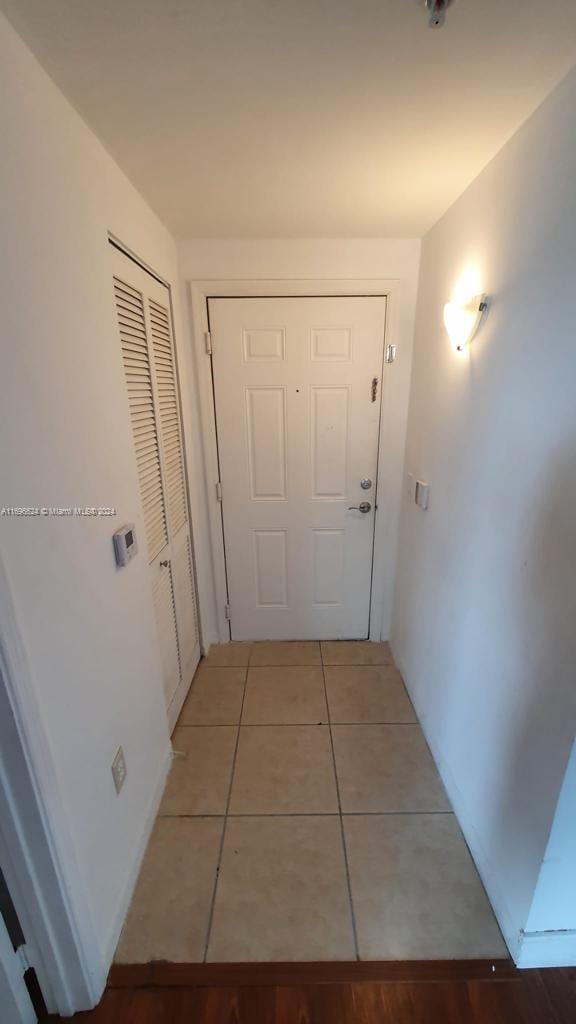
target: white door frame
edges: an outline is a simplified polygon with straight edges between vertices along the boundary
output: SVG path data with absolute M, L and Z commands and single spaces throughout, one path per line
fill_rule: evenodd
M 67 1015 L 97 1005 L 105 986 L 107 970 L 92 922 L 92 915 L 75 855 L 66 813 L 59 797 L 59 787 L 49 745 L 42 724 L 41 712 L 17 621 L 7 577 L 0 560 L 0 857 L 7 885 L 25 936 L 28 958 L 35 970 L 49 1011 Z
M 216 484 L 219 478 L 218 467 L 216 423 L 211 360 L 207 351 L 205 338 L 209 328 L 208 299 L 222 297 L 244 297 L 361 296 L 366 295 L 387 297 L 384 345 L 383 380 L 380 391 L 381 409 L 377 488 L 369 638 L 374 641 L 388 638 L 382 636 L 382 625 L 385 606 L 390 606 L 394 582 L 394 530 L 390 520 L 393 498 L 388 477 L 389 451 L 386 441 L 387 431 L 392 429 L 388 396 L 395 366 L 386 362 L 387 345 L 398 343 L 400 306 L 399 293 L 401 282 L 396 279 L 378 279 L 236 280 L 195 280 L 189 282 L 193 342 L 197 377 L 202 447 L 208 492 L 208 509 L 211 551 L 211 572 L 216 600 L 216 629 L 214 635 L 204 637 L 204 642 L 226 642 L 231 637 L 225 611 L 227 600 L 226 571 L 221 505 L 216 499 Z M 208 595 L 199 594 L 200 604 L 209 600 Z M 210 610 L 207 606 L 205 621 L 210 619 Z
M 35 1024 L 37 1019 L 24 978 L 25 966 L 20 957 L 21 946 L 15 953 L 9 934 L 2 916 L 0 914 L 0 1000 L 6 1024 Z

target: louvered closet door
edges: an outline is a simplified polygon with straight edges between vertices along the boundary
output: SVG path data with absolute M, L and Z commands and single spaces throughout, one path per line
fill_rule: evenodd
M 190 527 L 184 469 L 179 397 L 168 289 L 113 247 L 114 292 L 142 506 L 143 529 L 140 533 L 140 553 L 147 553 L 163 675 L 163 682 L 170 724 L 175 723 L 200 656 L 199 636 Z
M 155 387 L 164 493 L 172 558 L 174 592 L 182 676 L 190 682 L 200 656 L 198 626 L 190 528 L 185 478 L 179 394 L 175 360 L 174 343 L 167 290 L 157 282 L 151 280 L 162 299 L 148 297 L 148 308 Z

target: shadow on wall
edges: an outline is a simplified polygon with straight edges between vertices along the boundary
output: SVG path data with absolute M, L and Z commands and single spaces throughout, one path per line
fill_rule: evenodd
M 566 446 L 548 457 L 542 477 L 531 479 L 532 494 L 522 493 L 520 509 L 509 509 L 516 532 L 503 528 L 501 495 L 482 504 L 483 523 L 460 533 L 450 549 L 451 575 L 457 565 L 459 601 L 456 607 L 443 607 L 440 592 L 437 619 L 451 622 L 450 630 L 438 630 L 434 641 L 438 646 L 433 718 L 434 745 L 441 751 L 476 749 L 481 735 L 485 751 L 484 765 L 467 781 L 476 807 L 482 808 L 482 845 L 488 864 L 506 865 L 505 904 L 525 909 L 524 922 L 531 906 L 527 896 L 534 890 L 552 822 L 552 817 L 576 732 L 576 668 L 574 658 L 576 632 L 576 446 Z M 511 465 L 510 501 L 514 494 L 514 469 Z
M 514 720 L 514 740 L 506 770 L 506 784 L 498 810 L 500 820 L 499 831 L 510 829 L 512 842 L 519 853 L 536 842 L 541 846 L 530 882 L 534 888 L 544 854 L 576 731 L 576 438 L 575 443 L 556 451 L 546 463 L 540 486 L 534 495 L 529 512 L 531 523 L 519 541 L 523 548 L 518 579 L 515 583 L 514 619 L 518 625 L 510 640 L 510 647 L 517 664 L 524 666 L 525 678 L 517 680 L 526 694 Z

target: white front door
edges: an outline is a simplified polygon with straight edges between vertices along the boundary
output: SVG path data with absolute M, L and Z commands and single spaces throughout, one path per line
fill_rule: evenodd
M 209 299 L 209 306 L 224 533 L 232 640 L 280 639 L 367 638 L 369 630 L 370 602 L 386 301 L 384 297 L 227 298 Z

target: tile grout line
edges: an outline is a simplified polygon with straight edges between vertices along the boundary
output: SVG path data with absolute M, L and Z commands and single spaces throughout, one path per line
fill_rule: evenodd
M 374 811 L 342 812 L 342 818 L 357 817 L 390 817 L 407 816 L 411 817 L 446 816 L 455 816 L 454 812 L 449 810 L 411 810 L 407 811 L 401 810 L 393 811 Z M 312 817 L 340 817 L 340 812 L 246 812 L 228 813 L 227 818 L 289 818 Z M 221 819 L 224 815 L 215 813 L 200 813 L 196 814 L 162 814 L 157 817 L 164 819 L 182 819 L 194 818 L 202 819 L 206 818 L 215 819 Z
M 206 964 L 211 935 L 217 892 L 228 820 L 228 815 L 231 799 L 238 750 L 240 738 L 242 716 L 247 686 L 249 663 L 245 668 L 245 675 L 243 692 L 239 718 L 237 726 L 237 733 L 231 769 L 230 780 L 227 797 L 225 811 L 214 884 L 206 933 L 204 953 L 202 962 Z
M 272 662 L 253 664 L 250 661 L 247 665 L 217 664 L 213 663 L 209 665 L 200 662 L 196 673 L 206 671 L 218 671 L 224 669 L 245 669 L 250 668 L 254 669 L 269 668 L 295 668 L 300 667 L 307 668 L 314 667 L 319 668 L 324 666 L 322 659 L 315 661 L 294 661 Z M 357 661 L 355 662 L 333 662 L 326 663 L 325 667 L 330 668 L 393 668 L 399 671 L 394 663 L 388 661 L 384 662 L 365 662 Z
M 338 813 L 345 869 L 347 891 L 355 954 L 355 960 L 360 961 L 358 937 L 352 895 L 350 873 L 345 836 L 339 783 L 336 762 L 330 710 L 326 681 L 323 651 L 321 642 L 319 642 L 323 682 L 324 688 L 333 765 L 338 805 Z
M 308 726 L 329 725 L 328 721 L 303 721 L 301 722 L 241 722 L 242 727 L 257 728 L 296 728 L 304 726 Z M 338 726 L 356 727 L 373 726 L 393 726 L 420 727 L 418 722 L 380 721 L 360 722 L 333 722 L 332 724 Z M 176 727 L 182 729 L 217 728 L 236 728 L 238 723 L 234 722 L 224 723 L 186 723 Z

